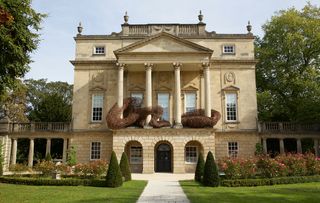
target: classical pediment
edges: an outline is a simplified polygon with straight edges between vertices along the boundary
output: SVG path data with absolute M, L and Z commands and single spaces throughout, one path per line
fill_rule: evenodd
M 131 91 L 144 92 L 145 90 L 145 89 L 137 85 L 133 85 L 129 87 L 128 90 Z
M 230 86 L 228 86 L 222 89 L 224 91 L 237 91 L 241 90 L 237 87 L 232 85 Z
M 118 50 L 114 51 L 115 55 L 127 54 L 152 53 L 195 53 L 212 54 L 212 50 L 197 44 L 189 41 L 170 34 L 165 32 L 161 32 L 161 33 L 151 36 L 142 40 L 129 45 Z
M 196 91 L 199 89 L 197 88 L 196 87 L 192 85 L 188 85 L 188 86 L 182 88 L 182 91 Z

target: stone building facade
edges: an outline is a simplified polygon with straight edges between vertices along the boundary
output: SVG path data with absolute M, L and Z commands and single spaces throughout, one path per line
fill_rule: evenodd
M 292 138 L 292 134 L 283 134 L 280 128 L 275 123 L 259 125 L 257 118 L 257 107 L 255 74 L 254 37 L 249 23 L 245 34 L 222 34 L 206 31 L 206 24 L 202 22 L 203 15 L 199 15 L 199 22 L 195 24 L 129 24 L 126 14 L 121 32 L 108 35 L 82 35 L 82 28 L 79 24 L 77 35 L 74 39 L 76 43 L 75 59 L 70 62 L 74 65 L 74 79 L 72 123 L 11 123 L 7 121 L 0 122 L 0 140 L 4 145 L 5 163 L 4 168 L 8 171 L 8 165 L 17 163 L 17 150 L 20 139 L 29 139 L 28 156 L 28 165 L 32 166 L 35 161 L 35 150 L 40 147 L 44 148 L 45 154 L 52 153 L 53 145 L 58 146 L 60 154 L 56 159 L 65 162 L 67 157 L 67 151 L 74 147 L 78 162 L 83 163 L 95 160 L 108 160 L 113 149 L 120 160 L 122 152 L 126 152 L 133 172 L 144 173 L 164 172 L 183 173 L 194 171 L 199 153 L 206 155 L 209 150 L 214 153 L 216 159 L 227 157 L 247 157 L 254 156 L 257 142 L 262 144 L 266 153 L 268 149 L 267 141 L 275 138 L 279 140 L 280 152 L 285 152 L 283 139 Z M 108 128 L 106 117 L 111 107 L 115 104 L 123 106 L 123 98 L 134 97 L 142 99 L 144 108 L 159 105 L 163 108 L 162 119 L 167 120 L 171 123 L 171 127 L 159 128 L 152 128 L 148 125 L 144 128 L 131 127 L 115 130 Z M 210 116 L 211 108 L 221 113 L 221 118 L 213 128 L 189 128 L 181 125 L 181 114 L 203 108 L 206 116 Z M 314 148 L 317 154 L 319 149 L 317 133 L 305 134 L 300 132 L 296 140 L 298 152 L 302 150 L 300 137 L 314 139 Z

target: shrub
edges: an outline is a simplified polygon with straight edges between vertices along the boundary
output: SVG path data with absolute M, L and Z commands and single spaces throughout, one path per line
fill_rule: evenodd
M 3 152 L 2 148 L 2 144 L 0 141 L 0 176 L 4 175 L 3 174 L 3 162 L 4 160 L 3 154 L 2 150 Z
M 203 155 L 202 153 L 199 153 L 198 159 L 196 167 L 195 176 L 195 181 L 202 182 L 202 180 L 204 172 L 204 164 L 205 166 Z
M 121 186 L 123 182 L 122 180 L 122 176 L 115 152 L 113 150 L 111 156 L 110 160 L 107 174 L 106 179 L 106 185 L 109 187 L 117 187 Z
M 219 184 L 219 178 L 217 166 L 214 160 L 214 158 L 211 151 L 209 151 L 207 156 L 205 165 L 204 169 L 203 184 L 206 186 L 217 187 Z
M 52 161 L 52 158 L 50 153 L 47 153 L 45 157 L 45 160 L 48 161 Z
M 264 146 L 260 143 L 256 143 L 255 148 L 256 146 L 255 155 L 260 155 L 264 154 L 263 147 Z
M 94 178 L 101 177 L 105 172 L 107 169 L 107 165 L 106 161 L 98 160 L 94 161 L 92 161 L 88 163 L 82 163 L 75 165 L 74 169 L 74 173 L 78 175 L 79 176 L 83 176 L 86 178 L 90 178 L 90 177 Z
M 128 158 L 125 152 L 123 152 L 121 158 L 120 163 L 120 167 L 122 175 L 123 176 L 125 181 L 130 181 L 131 179 L 131 172 L 128 160 Z
M 221 171 L 225 173 L 225 177 L 228 179 L 235 179 L 250 178 L 255 176 L 256 174 L 256 168 L 255 159 L 251 159 L 231 158 L 224 158 L 226 159 L 219 160 L 218 164 Z
M 71 146 L 67 153 L 68 154 L 67 158 L 67 162 L 69 166 L 73 166 L 77 164 L 76 153 L 76 148 L 75 146 Z
M 43 176 L 47 176 L 51 175 L 52 172 L 55 171 L 56 167 L 54 163 L 52 161 L 48 161 L 44 160 L 46 161 L 42 161 L 38 163 L 34 166 L 34 169 L 37 171 L 41 171 Z
M 13 172 L 20 172 L 31 171 L 31 170 L 27 165 L 16 163 L 18 164 L 11 165 L 9 166 L 9 170 Z
M 305 156 L 302 154 L 292 154 L 290 153 L 286 155 L 280 155 L 275 158 L 276 161 L 280 164 L 282 164 L 286 166 L 287 168 L 287 176 L 303 176 L 307 174 L 306 161 Z M 281 174 L 278 176 L 286 176 L 282 174 Z
M 288 172 L 288 167 L 283 163 L 276 161 L 278 160 L 273 159 L 268 156 L 259 156 L 256 164 L 257 164 L 258 171 L 261 176 L 267 178 L 279 177 L 283 176 L 287 176 Z

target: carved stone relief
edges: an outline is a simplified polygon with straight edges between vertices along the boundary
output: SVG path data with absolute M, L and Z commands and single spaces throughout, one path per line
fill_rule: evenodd
M 225 72 L 224 79 L 225 84 L 231 83 L 232 84 L 236 84 L 236 80 L 235 73 L 233 72 L 227 72 L 226 74 Z
M 100 89 L 105 90 L 106 90 L 106 86 L 105 73 L 102 71 L 98 71 L 100 72 L 91 72 L 90 75 L 90 90 Z

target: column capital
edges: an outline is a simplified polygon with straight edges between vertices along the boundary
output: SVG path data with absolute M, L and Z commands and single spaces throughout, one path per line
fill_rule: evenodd
M 175 70 L 180 70 L 180 69 L 182 65 L 183 64 L 179 62 L 175 62 L 174 61 L 173 66 Z
M 208 62 L 204 62 L 201 64 L 203 69 L 208 69 L 210 67 L 210 63 Z
M 151 63 L 144 63 L 145 68 L 146 72 L 148 70 L 152 70 L 153 66 L 153 64 Z
M 116 66 L 117 66 L 119 70 L 123 70 L 126 66 L 126 64 L 122 63 L 118 63 L 117 61 Z

